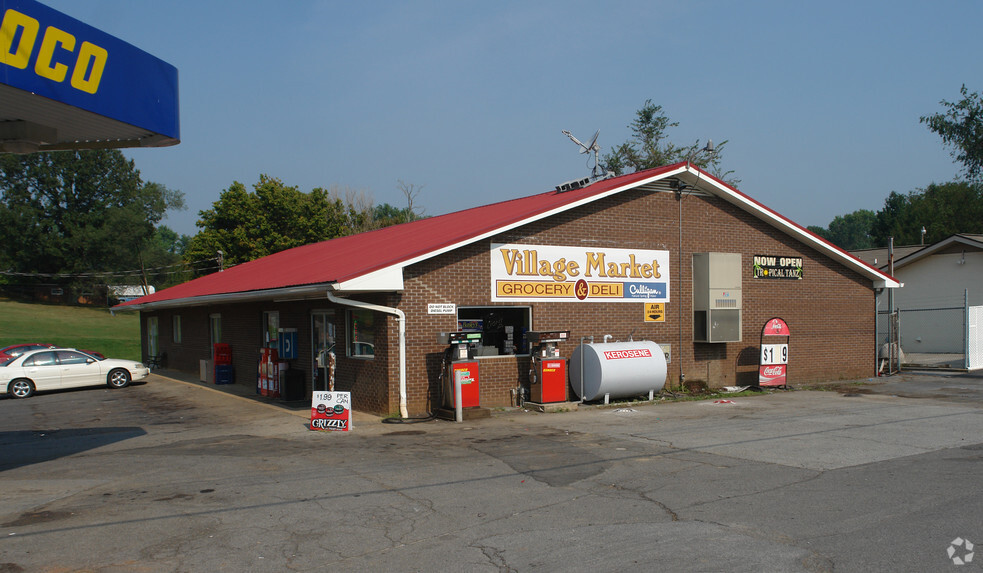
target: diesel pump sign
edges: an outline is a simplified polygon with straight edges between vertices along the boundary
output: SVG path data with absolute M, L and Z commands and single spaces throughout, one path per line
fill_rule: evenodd
M 491 244 L 491 300 L 496 301 L 572 302 L 669 302 L 669 251 L 604 248 L 596 249 L 576 247 L 506 244 Z

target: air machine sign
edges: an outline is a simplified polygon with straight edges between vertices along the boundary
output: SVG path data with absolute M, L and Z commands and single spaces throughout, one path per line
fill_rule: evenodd
M 588 249 L 572 247 L 508 244 L 491 244 L 491 297 L 493 301 L 589 302 L 669 302 L 669 251 L 617 249 Z

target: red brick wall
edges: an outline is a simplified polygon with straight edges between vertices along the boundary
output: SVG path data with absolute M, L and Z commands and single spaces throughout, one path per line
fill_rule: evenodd
M 820 380 L 868 377 L 875 368 L 874 295 L 869 281 L 718 198 L 689 195 L 678 202 L 673 194 L 636 189 L 524 226 L 406 268 L 404 292 L 386 295 L 351 294 L 352 299 L 398 308 L 406 313 L 407 391 L 410 415 L 420 415 L 441 406 L 439 377 L 445 346 L 437 342 L 437 333 L 458 330 L 455 315 L 427 315 L 428 303 L 451 303 L 460 306 L 496 306 L 490 302 L 490 242 L 584 247 L 667 250 L 670 254 L 670 296 L 665 323 L 644 322 L 643 303 L 517 303 L 504 306 L 531 306 L 533 330 L 571 330 L 571 342 L 559 344 L 561 355 L 569 357 L 582 336 L 594 336 L 599 343 L 606 333 L 624 341 L 629 336 L 673 345 L 668 384 L 676 388 L 683 373 L 687 381 L 700 380 L 713 387 L 756 382 L 760 327 L 774 315 L 784 318 L 791 328 L 789 378 L 791 385 Z M 310 311 L 334 308 L 338 345 L 337 389 L 352 391 L 356 409 L 384 414 L 399 412 L 398 320 L 390 314 L 377 315 L 374 359 L 358 359 L 345 357 L 346 309 L 322 299 L 312 301 L 251 303 L 180 309 L 148 313 L 159 316 L 161 348 L 168 353 L 168 367 L 197 373 L 199 359 L 208 357 L 208 314 L 222 313 L 224 341 L 232 344 L 237 383 L 254 385 L 264 310 L 280 310 L 280 327 L 298 329 L 300 356 L 290 367 L 303 369 L 310 394 L 311 344 Z M 742 343 L 693 343 L 692 253 L 709 251 L 741 253 L 743 293 Z M 504 356 L 481 359 L 481 405 L 488 407 L 509 406 L 512 400 L 511 389 L 528 381 L 529 356 Z M 753 255 L 794 255 L 803 257 L 803 280 L 752 279 Z M 182 314 L 183 343 L 171 343 L 171 314 Z
M 453 303 L 459 306 L 496 306 L 490 302 L 490 242 L 669 250 L 670 300 L 665 323 L 644 322 L 642 303 L 515 303 L 532 307 L 534 330 L 570 329 L 572 342 L 589 335 L 600 341 L 606 333 L 622 340 L 632 337 L 673 345 L 668 384 L 675 387 L 682 372 L 688 381 L 700 380 L 712 387 L 755 383 L 761 327 L 772 316 L 783 316 L 791 328 L 789 378 L 792 385 L 811 381 L 865 377 L 873 373 L 875 344 L 873 292 L 867 280 L 729 204 L 712 197 L 684 196 L 682 200 L 682 243 L 680 247 L 679 205 L 673 194 L 634 190 L 546 220 L 537 222 L 416 265 L 405 271 L 405 289 L 400 306 L 408 318 L 410 410 L 419 412 L 424 408 L 425 384 L 436 376 L 435 357 L 445 348 L 435 342 L 435 333 L 457 329 L 454 316 L 426 315 L 427 303 Z M 739 252 L 742 256 L 742 343 L 693 343 L 692 252 Z M 527 379 L 529 357 L 502 357 L 481 359 L 481 404 L 491 407 L 510 405 L 510 390 Z M 753 255 L 802 255 L 803 280 L 772 280 L 751 278 Z M 560 343 L 561 355 L 570 357 L 577 342 Z

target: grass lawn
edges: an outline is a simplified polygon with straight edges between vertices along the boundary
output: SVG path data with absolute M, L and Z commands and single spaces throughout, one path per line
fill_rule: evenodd
M 125 312 L 112 314 L 106 308 L 78 307 L 23 303 L 0 298 L 0 348 L 19 343 L 49 343 L 67 347 L 97 351 L 108 357 L 141 360 L 141 348 L 139 322 L 139 312 Z

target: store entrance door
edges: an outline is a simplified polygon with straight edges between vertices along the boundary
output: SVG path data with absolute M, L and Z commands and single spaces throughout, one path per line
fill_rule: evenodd
M 311 316 L 312 350 L 313 363 L 311 368 L 312 376 L 312 389 L 316 391 L 333 391 L 334 382 L 335 352 L 336 328 L 333 309 L 323 311 L 314 311 Z

